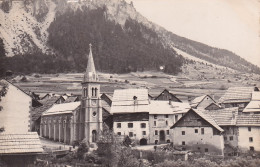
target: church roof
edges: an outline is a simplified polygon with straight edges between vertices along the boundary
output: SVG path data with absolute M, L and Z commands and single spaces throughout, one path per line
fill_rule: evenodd
M 84 75 L 84 79 L 83 82 L 97 81 L 98 77 L 97 79 L 97 76 L 95 68 L 94 61 L 92 53 L 92 49 L 91 46 L 92 46 L 90 43 L 90 51 L 89 53 L 87 66 L 86 71 Z
M 65 114 L 69 114 L 73 112 L 75 110 L 80 106 L 80 102 L 79 101 L 77 102 L 65 103 L 59 104 L 55 104 L 50 108 L 42 114 L 43 116 L 50 115 Z

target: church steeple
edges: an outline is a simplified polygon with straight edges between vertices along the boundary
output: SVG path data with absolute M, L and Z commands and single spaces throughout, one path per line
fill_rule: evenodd
M 88 58 L 88 61 L 86 71 L 84 75 L 83 83 L 84 82 L 96 82 L 98 79 L 96 72 L 93 58 L 92 51 L 92 46 L 93 45 L 89 44 L 90 50 Z

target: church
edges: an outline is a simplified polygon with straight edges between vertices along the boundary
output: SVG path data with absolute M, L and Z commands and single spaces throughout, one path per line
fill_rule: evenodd
M 96 72 L 93 58 L 92 54 L 91 43 L 90 45 L 90 50 L 88 58 L 88 62 L 86 70 L 82 83 L 82 93 L 80 102 L 73 102 L 69 103 L 55 104 L 50 108 L 43 113 L 41 118 L 40 131 L 40 136 L 51 139 L 55 141 L 63 142 L 71 145 L 75 141 L 80 141 L 86 138 L 88 142 L 96 142 L 102 129 L 102 108 L 100 94 L 100 86 L 98 76 Z

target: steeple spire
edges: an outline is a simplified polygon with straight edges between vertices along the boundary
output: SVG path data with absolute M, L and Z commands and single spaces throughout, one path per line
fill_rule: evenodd
M 86 71 L 84 75 L 84 79 L 83 82 L 94 82 L 98 80 L 98 78 L 96 72 L 93 58 L 92 51 L 92 44 L 90 43 L 89 45 L 90 51 L 89 53 L 87 66 Z

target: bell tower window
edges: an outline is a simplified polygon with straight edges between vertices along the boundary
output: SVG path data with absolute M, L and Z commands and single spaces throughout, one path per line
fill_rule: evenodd
M 94 88 L 92 88 L 92 96 L 94 96 Z
M 97 90 L 99 89 L 95 88 L 95 97 L 97 97 Z

